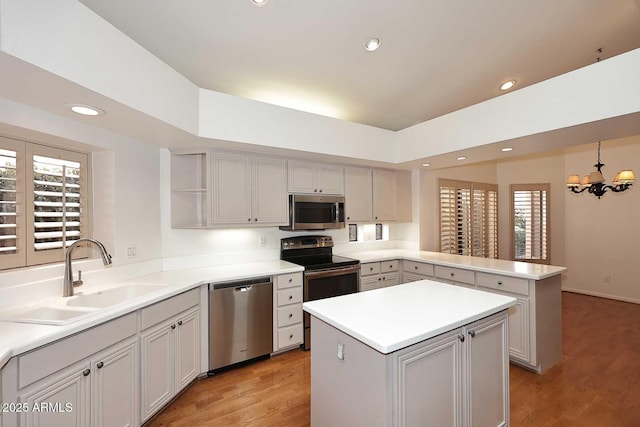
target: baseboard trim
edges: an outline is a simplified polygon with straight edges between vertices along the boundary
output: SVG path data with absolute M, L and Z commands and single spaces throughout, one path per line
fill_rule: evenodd
M 567 288 L 562 288 L 562 291 L 581 294 L 598 297 L 616 300 L 631 303 L 640 304 L 640 299 L 636 299 L 607 294 L 589 291 L 581 290 L 583 289 Z

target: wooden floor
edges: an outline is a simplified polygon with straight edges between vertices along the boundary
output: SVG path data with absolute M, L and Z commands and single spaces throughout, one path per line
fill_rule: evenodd
M 640 427 L 640 305 L 563 292 L 563 360 L 542 376 L 512 365 L 510 375 L 511 427 Z M 198 381 L 147 425 L 150 426 L 262 426 L 308 426 L 310 417 L 310 353 L 296 350 Z

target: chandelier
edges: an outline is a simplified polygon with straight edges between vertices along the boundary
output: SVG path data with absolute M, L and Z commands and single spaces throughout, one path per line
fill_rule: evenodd
M 597 163 L 593 166 L 598 170 L 587 175 L 580 181 L 580 175 L 570 175 L 567 180 L 566 184 L 569 190 L 575 193 L 583 193 L 585 190 L 599 198 L 604 195 L 607 190 L 614 192 L 623 192 L 630 188 L 635 181 L 635 178 L 632 170 L 623 170 L 618 172 L 611 185 L 606 185 L 601 169 L 606 165 L 601 163 L 600 158 L 600 148 L 601 142 L 598 142 Z

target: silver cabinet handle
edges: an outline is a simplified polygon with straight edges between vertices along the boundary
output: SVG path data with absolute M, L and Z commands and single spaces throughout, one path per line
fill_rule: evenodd
M 472 338 L 475 337 L 476 333 L 474 330 L 470 330 L 469 333 L 469 334 Z
M 466 341 L 465 340 L 465 338 L 463 334 L 459 334 L 458 337 L 458 339 L 462 342 Z
M 102 362 L 98 362 L 96 366 L 97 366 L 98 369 L 101 369 L 104 365 L 105 364 L 101 361 Z
M 89 375 L 91 371 L 89 370 L 91 369 L 85 369 L 82 373 L 85 377 Z

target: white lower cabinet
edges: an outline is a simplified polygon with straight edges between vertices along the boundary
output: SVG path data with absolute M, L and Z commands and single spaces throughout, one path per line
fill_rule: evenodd
M 134 313 L 13 358 L 3 369 L 3 395 L 7 402 L 15 402 L 21 405 L 22 411 L 3 414 L 3 427 L 27 426 L 103 427 L 138 426 L 138 359 L 136 333 L 136 317 Z
M 273 301 L 274 314 L 273 319 L 273 352 L 281 351 L 281 350 L 298 346 L 303 343 L 303 312 L 302 308 L 303 294 L 303 278 L 302 273 L 292 273 L 274 276 Z
M 391 260 L 389 261 L 366 263 L 361 264 L 361 274 L 360 287 L 359 291 L 365 291 L 396 285 L 400 283 L 399 266 L 399 260 Z
M 495 427 L 508 425 L 509 413 L 507 318 L 505 312 L 472 323 L 463 327 L 399 351 L 395 356 L 394 366 L 396 373 L 396 426 L 480 426 Z
M 159 410 L 183 388 L 196 378 L 199 372 L 199 308 L 193 308 L 146 330 L 140 335 L 141 359 L 141 418 L 144 422 Z

